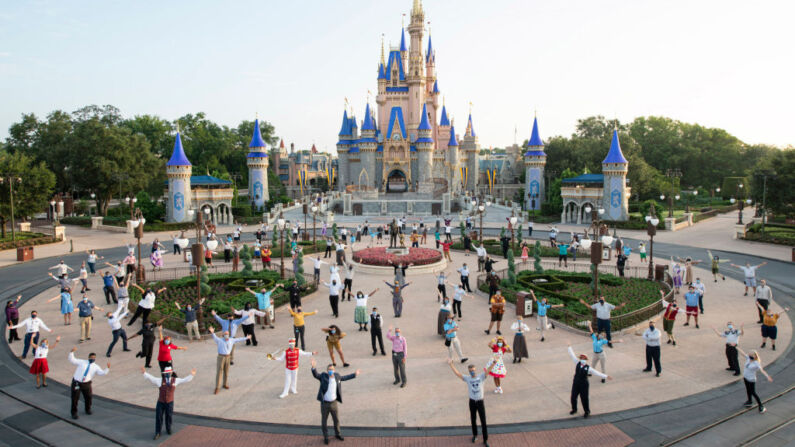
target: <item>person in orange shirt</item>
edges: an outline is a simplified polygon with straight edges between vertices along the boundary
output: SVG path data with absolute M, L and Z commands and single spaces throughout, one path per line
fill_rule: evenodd
M 756 304 L 763 313 L 763 323 L 761 327 L 761 330 L 763 341 L 761 348 L 765 348 L 768 337 L 771 341 L 772 350 L 775 350 L 775 341 L 777 337 L 777 321 L 781 315 L 789 310 L 789 308 L 784 308 L 784 310 L 778 313 L 773 313 L 771 309 L 764 310 L 758 302 Z
M 497 326 L 496 334 L 501 335 L 500 328 L 505 306 L 505 298 L 501 294 L 498 289 L 495 294 L 491 297 L 490 301 L 491 309 L 491 318 L 488 329 L 484 331 L 486 334 L 490 334 L 490 330 L 491 330 L 495 322 Z

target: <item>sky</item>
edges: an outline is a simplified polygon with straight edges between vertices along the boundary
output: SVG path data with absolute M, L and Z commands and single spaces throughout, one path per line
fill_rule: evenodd
M 408 23 L 412 0 L 178 1 L 5 1 L 0 11 L 0 137 L 7 138 L 9 126 L 30 111 L 41 117 L 56 109 L 72 111 L 89 104 L 113 104 L 126 116 L 152 114 L 171 120 L 188 113 L 205 112 L 211 120 L 231 127 L 257 116 L 275 125 L 277 135 L 305 150 L 314 143 L 319 150 L 334 151 L 346 96 L 359 117 L 363 115 L 368 90 L 375 92 L 382 32 L 387 46 L 399 44 L 402 14 Z M 438 82 L 449 112 L 463 125 L 472 102 L 473 121 L 482 147 L 502 147 L 527 138 L 536 112 L 542 137 L 572 134 L 579 119 L 597 114 L 627 122 L 638 116 L 657 115 L 722 128 L 749 144 L 795 145 L 792 107 L 795 102 L 795 54 L 791 26 L 795 3 L 790 1 L 677 0 L 665 1 L 424 0 L 423 4 L 436 51 Z

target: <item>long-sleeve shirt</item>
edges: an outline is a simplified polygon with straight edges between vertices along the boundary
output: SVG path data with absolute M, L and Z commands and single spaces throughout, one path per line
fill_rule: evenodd
M 227 338 L 219 337 L 213 333 L 213 337 L 217 345 L 219 355 L 229 355 L 235 343 L 247 340 L 245 337 L 235 338 Z
M 231 320 L 231 325 L 229 320 L 222 318 L 216 314 L 214 317 L 217 322 L 221 325 L 222 331 L 228 331 L 231 337 L 234 337 L 239 326 L 244 320 L 248 319 L 248 314 L 239 319 Z
M 305 322 L 304 321 L 304 317 L 314 315 L 318 312 L 312 311 L 314 312 L 293 312 L 292 309 L 288 309 L 291 315 L 294 319 L 294 326 L 298 327 L 303 326 L 304 326 Z
M 154 386 L 159 387 L 162 385 L 162 378 L 157 378 L 153 376 L 146 372 L 143 373 L 145 379 L 152 383 Z M 175 387 L 183 383 L 190 382 L 194 377 L 191 373 L 187 377 L 183 378 L 175 378 L 173 385 Z
M 645 330 L 642 336 L 645 341 L 647 346 L 651 347 L 660 346 L 660 342 L 661 334 L 659 329 L 653 329 L 649 328 Z
M 407 342 L 404 336 L 398 335 L 393 335 L 391 331 L 387 331 L 387 338 L 392 341 L 392 351 L 398 353 L 402 352 L 407 359 Z
M 256 309 L 252 308 L 248 310 L 236 310 L 234 315 L 245 315 L 248 317 L 245 321 L 240 324 L 244 325 L 251 325 L 255 324 L 255 317 L 257 316 L 261 317 L 265 317 L 267 314 Z
M 123 308 L 118 308 L 115 312 L 108 320 L 108 324 L 110 325 L 112 331 L 121 329 L 121 320 L 129 313 Z
M 523 322 L 517 321 L 511 325 L 511 330 L 517 333 L 517 334 L 521 334 L 525 332 L 530 332 L 530 328 Z
M 10 326 L 9 330 L 10 329 L 15 329 L 24 326 L 26 327 L 26 333 L 34 333 L 39 332 L 40 327 L 41 328 L 48 331 L 51 331 L 42 320 L 37 317 L 35 318 L 27 318 L 16 325 Z
M 67 274 L 69 270 L 73 270 L 72 268 L 67 265 L 63 263 L 59 263 L 59 264 L 55 266 L 50 268 L 50 270 L 55 269 L 58 271 L 58 276 Z
M 588 367 L 588 372 L 597 376 L 603 379 L 607 379 L 607 375 L 597 370 L 592 367 Z M 580 361 L 575 354 L 572 348 L 569 345 L 568 350 L 568 352 L 571 358 L 576 365 L 579 361 Z
M 89 382 L 93 379 L 94 375 L 98 375 L 102 376 L 108 374 L 109 368 L 104 369 L 95 363 L 97 362 L 91 363 L 87 360 L 75 358 L 74 353 L 70 351 L 68 358 L 69 362 L 77 366 L 73 376 L 73 380 L 84 383 Z
M 325 283 L 322 283 L 327 287 L 329 288 L 329 292 L 330 296 L 338 296 L 342 290 L 343 289 L 343 285 L 339 282 L 335 283 L 337 284 L 323 282 Z

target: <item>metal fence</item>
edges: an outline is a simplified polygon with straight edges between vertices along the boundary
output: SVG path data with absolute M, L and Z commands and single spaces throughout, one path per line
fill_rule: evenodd
M 179 279 L 188 276 L 195 276 L 195 269 L 187 265 L 183 267 L 166 268 L 146 271 L 146 281 L 166 281 Z M 216 259 L 212 265 L 207 265 L 207 274 L 226 273 L 233 272 L 233 263 L 219 262 Z M 262 261 L 258 260 L 252 259 L 252 270 L 258 272 L 264 270 Z M 290 263 L 285 262 L 285 277 L 290 277 L 294 276 Z M 280 264 L 278 260 L 271 262 L 271 267 L 265 270 L 280 271 Z M 242 270 L 243 266 L 241 260 L 238 267 L 238 271 Z

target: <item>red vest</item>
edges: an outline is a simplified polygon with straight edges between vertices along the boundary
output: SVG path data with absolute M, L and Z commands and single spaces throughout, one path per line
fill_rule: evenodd
M 174 384 L 176 379 L 173 375 L 170 379 L 170 384 L 165 382 L 165 379 L 161 379 L 161 385 L 159 389 L 159 395 L 158 402 L 167 403 L 173 402 L 174 400 L 175 385 Z
M 677 314 L 680 309 L 677 307 L 675 310 L 671 304 L 669 304 L 664 314 L 664 319 L 667 320 L 675 320 Z
M 298 367 L 300 352 L 300 350 L 296 348 L 294 349 L 290 349 L 288 348 L 285 352 L 285 364 L 287 369 L 292 370 L 296 370 Z

